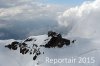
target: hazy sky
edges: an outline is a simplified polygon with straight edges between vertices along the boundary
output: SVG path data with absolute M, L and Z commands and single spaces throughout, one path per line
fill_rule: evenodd
M 55 4 L 68 5 L 66 6 L 70 5 L 68 6 L 74 6 L 72 5 L 76 6 L 74 5 L 79 5 L 83 3 L 83 2 L 87 0 L 43 0 L 44 3 Z

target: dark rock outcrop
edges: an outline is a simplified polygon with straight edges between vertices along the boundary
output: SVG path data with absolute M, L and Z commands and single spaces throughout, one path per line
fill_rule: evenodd
M 61 34 L 51 31 L 48 32 L 48 37 L 51 37 L 50 41 L 45 45 L 46 48 L 57 47 L 61 48 L 62 47 L 64 46 L 62 45 L 66 45 L 66 46 L 70 45 L 70 40 L 63 38 L 62 38 Z
M 19 42 L 15 41 L 10 44 L 5 46 L 6 47 L 8 47 L 10 49 L 17 50 L 18 46 L 17 44 L 19 44 Z
M 10 49 L 11 50 L 17 50 L 18 47 L 20 49 L 20 53 L 24 55 L 25 54 L 29 53 L 30 54 L 34 54 L 33 59 L 34 60 L 36 60 L 37 56 L 41 54 L 40 50 L 38 49 L 41 49 L 37 47 L 39 46 L 35 44 L 34 43 L 32 47 L 34 48 L 31 48 L 27 45 L 29 44 L 23 43 L 25 42 L 22 43 L 14 41 L 14 42 L 11 43 L 11 44 L 4 46 Z
M 65 44 L 66 46 L 70 45 L 71 41 L 67 39 L 63 38 L 62 38 L 61 34 L 51 31 L 48 32 L 48 37 L 51 37 L 50 41 L 49 39 L 47 39 L 43 40 L 47 43 L 43 45 L 39 45 L 38 47 L 38 44 L 34 44 L 34 42 L 31 46 L 33 47 L 28 46 L 27 42 L 34 41 L 35 43 L 36 39 L 30 38 L 27 39 L 23 42 L 21 42 L 15 41 L 10 44 L 6 45 L 5 47 L 9 48 L 11 50 L 17 50 L 19 48 L 20 49 L 20 53 L 24 55 L 25 54 L 30 53 L 28 54 L 33 54 L 34 56 L 33 55 L 33 60 L 36 60 L 37 56 L 38 56 L 43 53 L 44 55 L 44 52 L 41 52 L 40 49 L 41 47 L 48 48 L 52 48 L 56 47 L 60 48 L 64 46 Z M 73 43 L 77 40 L 73 40 L 72 43 Z

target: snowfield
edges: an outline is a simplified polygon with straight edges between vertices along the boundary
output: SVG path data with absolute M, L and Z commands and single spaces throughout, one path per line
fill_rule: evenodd
M 97 40 L 96 38 L 95 40 L 93 39 L 84 38 L 74 37 L 67 37 L 70 39 L 76 39 L 76 42 L 75 43 L 70 45 L 71 46 L 65 46 L 61 48 L 43 48 L 45 47 L 40 48 L 40 51 L 44 52 L 44 54 L 39 55 L 37 59 L 35 60 L 31 59 L 33 58 L 33 55 L 27 54 L 23 55 L 19 52 L 19 48 L 18 50 L 11 50 L 7 48 L 3 47 L 8 44 L 9 44 L 14 41 L 16 41 L 12 39 L 10 40 L 0 40 L 0 66 L 67 66 L 65 65 L 72 66 L 98 66 L 100 65 L 99 61 L 100 63 L 100 43 L 99 39 Z M 38 36 L 32 36 L 28 38 L 33 38 L 37 39 L 36 43 L 34 44 L 44 44 L 44 40 L 48 38 L 47 35 L 42 35 Z M 69 59 L 66 62 L 62 59 Z M 27 43 L 31 45 L 28 46 L 31 46 L 32 42 Z M 24 40 L 18 40 L 17 41 L 21 42 Z M 73 61 L 72 63 L 73 59 L 77 59 L 74 62 Z

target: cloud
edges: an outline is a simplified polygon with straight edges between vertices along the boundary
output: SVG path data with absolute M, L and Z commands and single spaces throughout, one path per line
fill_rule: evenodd
M 0 4 L 0 35 L 1 33 L 0 39 L 7 39 L 11 38 L 18 39 L 23 39 L 29 36 L 34 35 L 38 35 L 47 33 L 49 30 L 53 30 L 59 32 L 63 34 L 73 35 L 87 37 L 96 36 L 99 32 L 100 30 L 96 28 L 100 28 L 99 26 L 100 22 L 98 21 L 100 21 L 99 16 L 100 18 L 99 12 L 100 14 L 100 4 L 99 6 L 100 1 L 99 0 L 93 1 L 88 1 L 83 3 L 82 5 L 78 6 L 65 10 L 66 8 L 59 5 L 53 5 L 40 3 L 39 1 L 33 0 L 15 0 L 1 0 L 0 3 L 3 3 L 2 7 Z M 11 3 L 14 2 L 13 4 Z M 65 12 L 62 12 L 63 11 Z
M 6 8 L 15 6 L 25 4 L 37 2 L 39 0 L 0 0 L 0 8 Z
M 64 26 L 69 27 L 71 25 L 73 28 L 68 31 L 70 31 L 69 35 L 80 36 L 89 38 L 90 37 L 98 36 L 98 33 L 100 33 L 100 29 L 99 31 L 100 25 L 100 13 L 99 15 L 100 11 L 100 6 L 99 2 L 100 4 L 100 0 L 94 0 L 96 1 L 92 1 L 84 2 L 82 5 L 78 6 L 68 9 L 61 14 L 58 18 L 59 18 L 59 24 Z
M 21 13 L 22 13 L 22 10 L 19 8 L 15 7 L 13 8 L 1 8 L 0 11 L 0 19 L 9 18 Z
M 46 4 L 48 5 L 44 4 L 43 4 L 39 2 L 35 2 L 35 0 L 32 1 L 32 0 L 27 1 L 29 0 L 22 1 L 24 0 L 18 0 L 18 2 L 15 1 L 15 3 L 18 5 L 11 6 L 6 8 L 2 7 L 4 8 L 0 8 L 0 19 L 4 19 L 4 20 L 8 19 L 12 20 L 10 19 L 15 20 L 32 20 L 45 17 L 52 18 L 57 16 L 57 12 L 59 12 L 60 8 L 59 10 L 59 6 L 53 5 Z M 10 0 L 9 0 L 9 1 L 13 2 Z
M 0 39 L 7 39 L 11 38 L 18 39 L 23 39 L 31 35 L 38 35 L 47 33 L 50 30 L 54 30 L 59 32 L 63 32 L 63 28 L 64 29 L 66 28 L 64 27 L 60 27 L 58 24 L 57 20 L 58 12 L 62 11 L 64 9 L 62 8 L 61 8 L 57 5 L 44 4 L 34 0 L 19 0 L 15 1 L 17 0 L 10 1 L 12 0 L 5 1 L 7 0 L 1 0 L 2 2 L 2 4 L 3 2 L 5 6 L 2 6 L 2 8 L 0 8 L 0 26 L 1 24 L 0 31 L 0 35 L 1 33 Z M 13 4 L 11 3 L 14 2 Z M 62 30 L 60 30 L 61 28 Z

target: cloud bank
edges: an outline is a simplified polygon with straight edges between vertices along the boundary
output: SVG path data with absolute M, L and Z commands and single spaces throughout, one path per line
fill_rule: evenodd
M 96 0 L 94 1 L 88 1 L 83 3 L 82 5 L 78 6 L 68 9 L 67 10 L 63 12 L 64 13 L 60 15 L 59 18 L 59 24 L 64 26 L 69 27 L 69 25 L 72 25 L 73 29 L 71 29 L 69 35 L 77 36 L 88 37 L 86 38 L 95 37 L 100 37 L 98 36 L 100 32 L 99 27 L 100 29 L 100 13 L 99 15 L 100 11 L 100 0 Z
M 36 0 L 12 0 L 14 1 L 10 0 L 6 1 L 7 0 L 1 0 L 0 3 L 0 4 L 2 3 L 3 5 L 0 5 L 0 39 L 23 39 L 32 35 L 36 35 L 43 34 L 47 33 L 49 30 L 54 30 L 59 32 L 63 32 L 63 30 L 67 27 L 59 26 L 57 20 L 58 12 L 62 11 L 63 9 L 64 8 L 60 8 L 56 5 L 54 5 L 44 4 Z
M 18 39 L 23 39 L 29 36 L 34 35 L 38 35 L 47 33 L 49 30 L 53 30 L 63 34 L 77 36 L 88 37 L 86 38 L 91 37 L 98 36 L 98 35 L 100 32 L 99 28 L 98 30 L 100 23 L 100 18 L 99 20 L 100 14 L 99 16 L 100 10 L 100 4 L 99 6 L 100 1 L 99 0 L 91 1 L 84 2 L 82 5 L 70 8 L 66 10 L 64 10 L 68 7 L 62 7 L 61 5 L 57 5 L 45 4 L 41 3 L 41 1 L 37 0 L 12 0 L 0 0 L 0 39 L 13 39 L 11 38 Z

